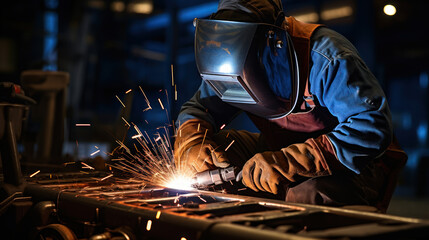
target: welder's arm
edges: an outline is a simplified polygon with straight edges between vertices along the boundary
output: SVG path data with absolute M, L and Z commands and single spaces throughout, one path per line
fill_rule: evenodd
M 386 98 L 377 80 L 370 71 L 362 60 L 355 54 L 348 54 L 344 53 L 324 66 L 325 71 L 320 71 L 315 77 L 323 80 L 313 81 L 311 90 L 317 97 L 321 105 L 328 108 L 331 113 L 338 118 L 339 124 L 330 132 L 325 135 L 329 141 L 325 144 L 332 144 L 333 152 L 340 163 L 356 173 L 360 173 L 360 168 L 365 166 L 370 161 L 384 153 L 392 140 L 392 126 L 390 113 Z
M 176 139 L 174 149 L 174 154 L 176 166 L 183 168 L 187 168 L 195 172 L 200 172 L 217 167 L 225 168 L 230 165 L 224 153 L 216 144 L 212 139 L 213 135 L 220 126 L 229 122 L 237 113 L 237 109 L 221 101 L 209 87 L 205 82 L 202 82 L 200 88 L 192 98 L 182 106 L 177 122 L 178 127 L 176 133 Z
M 326 136 L 323 135 L 316 139 L 312 138 L 303 143 L 293 144 L 278 151 L 269 151 L 257 154 L 247 161 L 243 168 L 242 174 L 243 178 L 242 180 L 245 185 L 255 191 L 264 191 L 277 194 L 279 185 L 299 181 L 300 179 L 320 176 L 324 176 L 332 174 L 332 170 L 336 170 L 344 167 L 336 160 L 334 155 L 331 154 L 333 151 Z

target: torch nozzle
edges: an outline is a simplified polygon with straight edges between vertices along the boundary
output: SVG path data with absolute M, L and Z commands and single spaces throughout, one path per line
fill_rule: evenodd
M 194 181 L 196 187 L 205 187 L 211 185 L 219 185 L 232 180 L 236 180 L 236 177 L 241 174 L 239 174 L 236 167 L 230 167 L 226 168 L 221 168 L 213 170 L 209 170 L 195 174 Z

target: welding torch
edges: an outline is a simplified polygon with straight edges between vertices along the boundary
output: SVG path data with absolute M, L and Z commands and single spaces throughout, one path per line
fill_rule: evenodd
M 226 168 L 220 168 L 212 170 L 208 170 L 201 172 L 197 173 L 193 179 L 193 187 L 200 188 L 206 187 L 212 185 L 219 185 L 233 180 L 238 181 L 236 182 L 241 181 L 242 177 L 242 172 L 237 170 L 239 169 L 235 167 L 230 167 Z

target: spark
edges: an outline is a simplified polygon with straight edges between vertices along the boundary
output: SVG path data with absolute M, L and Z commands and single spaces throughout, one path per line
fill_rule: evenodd
M 139 87 L 145 99 L 146 103 L 148 106 L 147 110 L 148 108 L 148 110 L 152 109 L 152 108 L 148 99 L 146 95 L 140 85 Z
M 131 126 L 128 122 L 124 117 L 121 117 L 124 122 L 129 126 Z
M 103 181 L 113 176 L 113 174 L 111 174 L 107 176 L 102 178 L 103 179 L 98 180 L 100 181 Z
M 166 99 L 167 103 L 167 108 L 166 110 L 165 108 L 165 111 L 166 115 L 166 119 L 170 119 L 169 116 L 168 111 L 167 109 L 169 109 L 170 109 L 170 103 L 168 93 L 166 88 L 165 91 Z
M 153 221 L 149 220 L 147 222 L 146 230 L 149 231 L 151 230 L 152 222 Z
M 94 152 L 89 155 L 92 156 L 100 152 L 100 150 L 98 150 Z
M 188 190 L 192 190 L 195 183 L 194 177 L 195 173 L 183 162 L 178 164 L 174 162 L 173 155 L 173 146 L 170 140 L 171 136 L 169 127 L 173 128 L 173 134 L 176 134 L 174 124 L 167 124 L 156 129 L 156 133 L 150 136 L 146 131 L 141 131 L 133 122 L 131 124 L 136 132 L 131 138 L 133 139 L 133 152 L 124 144 L 124 140 L 116 140 L 118 151 L 110 155 L 115 157 L 107 165 L 109 169 L 114 168 L 122 172 L 132 175 L 135 180 L 142 181 L 144 186 L 156 186 Z M 143 111 L 152 109 L 143 89 L 139 87 L 145 98 L 148 108 Z M 166 110 L 160 98 L 157 99 L 162 109 L 166 111 L 167 119 L 169 119 L 167 109 L 169 108 L 169 104 Z M 165 91 L 168 104 L 169 100 L 167 90 Z M 152 222 L 148 223 L 149 232 Z M 144 121 L 149 124 L 147 120 Z M 205 137 L 202 142 L 204 143 Z M 207 134 L 207 128 L 205 134 Z
M 174 85 L 175 87 L 174 81 L 174 77 L 173 64 L 171 64 L 171 77 L 172 83 L 171 81 L 173 87 Z
M 127 94 L 131 92 L 133 90 L 131 89 L 128 90 L 124 93 Z
M 141 135 L 143 135 L 139 128 L 138 129 L 137 125 L 135 125 L 133 126 L 136 131 L 138 134 L 139 135 L 143 136 Z
M 178 94 L 176 85 L 174 85 L 175 97 L 175 101 L 177 101 L 177 94 Z
M 235 141 L 236 140 L 232 140 L 232 141 L 227 147 L 225 150 L 226 152 L 228 150 Z
M 162 127 L 158 128 L 159 132 L 157 132 L 152 137 L 145 131 L 142 132 L 134 123 L 132 128 L 136 131 L 134 147 L 135 151 L 133 153 L 122 141 L 116 140 L 117 144 L 119 144 L 119 148 L 125 151 L 118 151 L 119 156 L 115 155 L 114 159 L 107 165 L 122 172 L 130 174 L 137 179 L 143 181 L 143 184 L 180 189 L 192 189 L 194 173 L 186 166 L 183 163 L 176 165 L 173 158 L 172 144 L 170 142 L 170 133 L 168 127 Z M 163 133 L 159 131 L 163 129 Z M 167 126 L 172 127 L 172 125 L 168 125 Z
M 125 106 L 123 102 L 121 100 L 117 95 L 115 95 L 116 97 L 124 108 L 125 108 Z
M 157 211 L 156 218 L 157 219 L 159 219 L 161 215 L 161 211 Z
M 92 125 L 88 123 L 78 123 L 74 125 L 77 127 L 89 127 Z
M 164 139 L 166 147 L 170 147 L 169 140 L 169 138 L 168 140 L 164 134 Z
M 158 100 L 158 101 L 162 109 L 163 111 L 164 109 L 164 107 L 159 97 Z
M 29 176 L 31 178 L 38 174 L 38 172 L 39 174 L 41 170 L 39 170 L 35 172 Z
M 87 168 L 91 170 L 94 170 L 94 168 L 84 162 L 81 162 L 82 166 L 83 165 L 85 166 L 82 168 Z
M 179 240 L 188 240 L 184 237 L 180 237 L 182 238 Z
M 207 201 L 199 195 L 198 194 L 198 198 L 201 200 L 206 203 Z
M 227 124 L 223 124 L 220 128 L 221 131 L 226 125 Z

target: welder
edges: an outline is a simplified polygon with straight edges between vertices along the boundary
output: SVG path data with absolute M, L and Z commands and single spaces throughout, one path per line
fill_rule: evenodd
M 242 183 L 255 192 L 269 192 L 274 198 L 281 195 L 285 201 L 337 206 L 348 205 L 371 205 L 385 211 L 394 187 L 396 174 L 408 158 L 394 140 L 390 110 L 384 93 L 377 80 L 362 60 L 354 46 L 343 36 L 325 26 L 300 22 L 292 17 L 285 17 L 281 0 L 220 0 L 217 12 L 207 19 L 195 19 L 195 47 L 196 61 L 202 82 L 194 96 L 183 105 L 176 122 L 178 126 L 174 152 L 176 165 L 198 172 L 233 166 L 242 169 Z M 236 116 L 244 111 L 261 133 L 253 133 L 242 130 L 220 130 Z

